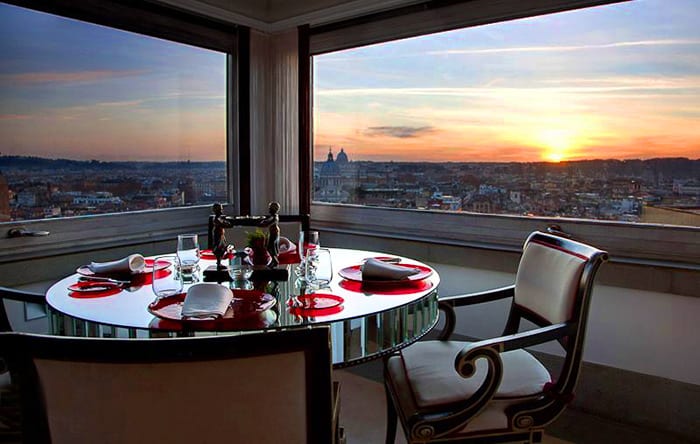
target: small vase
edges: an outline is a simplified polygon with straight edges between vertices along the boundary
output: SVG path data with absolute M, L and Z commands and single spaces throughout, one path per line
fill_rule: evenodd
M 267 266 L 271 261 L 271 256 L 266 249 L 253 249 L 251 255 L 251 260 L 253 265 L 260 267 Z

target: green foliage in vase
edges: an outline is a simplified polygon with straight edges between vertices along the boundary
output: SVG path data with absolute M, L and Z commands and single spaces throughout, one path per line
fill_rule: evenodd
M 246 232 L 247 240 L 247 244 L 250 248 L 255 249 L 261 248 L 264 249 L 266 244 L 266 233 L 259 229 L 254 230 L 256 231 L 250 232 Z

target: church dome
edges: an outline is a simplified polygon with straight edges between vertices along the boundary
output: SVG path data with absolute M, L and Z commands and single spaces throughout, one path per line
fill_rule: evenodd
M 321 167 L 320 176 L 340 176 L 340 169 L 334 160 L 332 152 L 329 150 L 328 156 L 326 161 Z
M 348 158 L 346 153 L 345 153 L 343 148 L 342 147 L 336 158 L 336 163 L 339 164 L 344 164 L 348 163 Z

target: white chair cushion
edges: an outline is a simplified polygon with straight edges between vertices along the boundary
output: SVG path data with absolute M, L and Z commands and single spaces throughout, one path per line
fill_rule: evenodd
M 529 242 L 523 252 L 516 276 L 514 302 L 519 305 L 539 315 L 553 324 L 567 321 L 571 316 L 575 298 L 575 294 L 585 263 L 585 258 L 568 251 L 546 246 L 535 242 Z
M 416 404 L 420 408 L 450 403 L 468 398 L 482 385 L 487 371 L 487 363 L 485 359 L 477 359 L 477 372 L 470 378 L 462 378 L 454 369 L 454 360 L 461 349 L 470 344 L 469 342 L 447 341 L 426 341 L 417 343 L 405 349 L 401 352 L 403 368 L 392 366 L 389 371 L 405 371 L 408 380 L 412 390 Z M 496 400 L 531 396 L 541 393 L 545 383 L 550 382 L 551 378 L 546 368 L 530 354 L 522 349 L 500 354 L 503 364 L 503 378 L 495 396 Z

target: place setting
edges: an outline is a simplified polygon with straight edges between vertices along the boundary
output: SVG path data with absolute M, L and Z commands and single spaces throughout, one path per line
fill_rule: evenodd
M 182 287 L 172 286 L 163 287 L 158 285 L 154 285 L 155 300 L 148 305 L 148 311 L 161 320 L 151 325 L 159 324 L 163 327 L 174 322 L 180 324 L 184 327 L 206 330 L 213 329 L 229 329 L 254 326 L 265 327 L 275 322 L 276 314 L 270 309 L 274 307 L 277 301 L 275 297 L 268 293 L 253 289 L 230 288 L 220 283 L 194 283 L 186 291 Z
M 118 260 L 103 262 L 92 262 L 77 268 L 78 281 L 68 286 L 71 297 L 99 297 L 117 294 L 124 290 L 131 291 L 151 283 L 153 279 L 159 279 L 168 275 L 167 263 L 153 259 L 144 258 L 141 254 L 132 254 Z
M 378 294 L 402 294 L 425 291 L 432 287 L 431 281 L 427 279 L 433 274 L 433 270 L 425 265 L 402 263 L 400 257 L 388 256 L 378 256 L 364 259 L 362 263 L 341 269 L 337 274 L 344 279 L 338 284 L 341 288 L 356 292 Z

